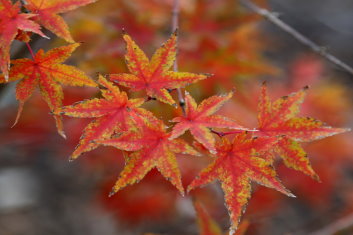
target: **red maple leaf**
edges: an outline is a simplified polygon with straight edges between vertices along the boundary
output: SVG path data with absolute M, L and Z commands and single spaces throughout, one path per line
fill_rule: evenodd
M 86 126 L 83 133 L 80 141 L 75 150 L 71 156 L 71 160 L 78 158 L 83 152 L 91 151 L 99 146 L 92 141 L 103 139 L 110 138 L 112 134 L 119 132 L 126 131 L 134 125 L 140 126 L 135 121 L 141 121 L 143 117 L 153 119 L 153 114 L 144 109 L 138 107 L 142 105 L 145 101 L 143 98 L 135 99 L 129 99 L 126 93 L 119 90 L 119 88 L 108 81 L 103 76 L 99 76 L 99 84 L 104 87 L 101 91 L 103 98 L 96 98 L 79 102 L 72 105 L 59 108 L 55 110 L 55 113 L 62 114 L 73 117 L 84 118 L 95 118 L 91 123 Z
M 194 155 L 198 155 L 198 152 L 191 147 L 182 139 L 177 139 L 169 140 L 170 133 L 167 133 L 163 122 L 156 120 L 154 123 L 146 122 L 144 127 L 135 129 L 135 131 L 125 133 L 117 138 L 98 141 L 96 142 L 104 145 L 113 146 L 119 149 L 127 151 L 136 151 L 129 154 L 126 158 L 127 163 L 113 189 L 112 194 L 118 191 L 124 187 L 139 182 L 152 169 L 156 167 L 163 176 L 168 180 L 179 190 L 181 194 L 184 194 L 184 189 L 181 180 L 181 176 L 176 159 L 175 153 L 180 153 Z
M 66 60 L 79 45 L 78 43 L 55 48 L 45 53 L 41 48 L 33 58 L 34 59 L 18 59 L 12 61 L 13 66 L 10 72 L 9 80 L 12 81 L 21 80 L 16 87 L 16 98 L 19 102 L 19 108 L 15 123 L 16 124 L 21 114 L 25 101 L 30 98 L 30 97 L 37 87 L 39 87 L 41 94 L 51 110 L 52 111 L 62 106 L 63 94 L 62 88 L 59 83 L 72 86 L 97 86 L 95 82 L 88 77 L 85 73 L 73 66 L 66 65 L 61 63 Z M 65 137 L 61 118 L 58 114 L 54 116 L 59 134 Z M 0 83 L 6 82 L 3 76 L 0 79 Z
M 271 164 L 272 161 L 268 161 L 269 157 L 272 153 L 270 151 L 277 143 L 277 137 L 265 138 L 261 137 L 257 138 L 248 138 L 246 132 L 235 136 L 232 142 L 225 138 L 222 138 L 220 143 L 216 144 L 217 158 L 209 166 L 202 170 L 200 174 L 194 179 L 188 187 L 188 192 L 196 187 L 210 183 L 217 179 L 221 182 L 221 186 L 225 195 L 225 199 L 231 218 L 231 231 L 233 231 L 238 227 L 240 217 L 246 204 L 251 196 L 251 186 L 250 182 L 254 181 L 267 187 L 273 188 L 289 196 L 293 196 L 289 191 L 288 192 L 276 177 L 276 173 Z
M 300 110 L 300 106 L 304 99 L 306 93 L 307 87 L 304 88 L 299 91 L 280 98 L 273 102 L 271 102 L 267 94 L 267 90 L 266 85 L 263 85 L 258 106 L 258 112 L 259 131 L 257 135 L 271 137 L 277 136 L 281 137 L 276 148 L 277 152 L 283 160 L 286 166 L 302 172 L 317 180 L 319 179 L 317 175 L 312 168 L 306 153 L 301 146 L 299 142 L 308 142 L 348 131 L 350 129 L 338 128 L 333 128 L 320 121 L 313 118 L 305 117 L 297 117 Z
M 8 80 L 8 72 L 10 65 L 10 47 L 12 42 L 16 37 L 18 30 L 33 32 L 47 38 L 40 30 L 40 25 L 30 19 L 36 15 L 34 14 L 30 14 L 20 13 L 20 1 L 13 4 L 8 0 L 0 0 L 0 68 L 5 77 L 6 80 Z
M 125 57 L 128 68 L 131 74 L 124 73 L 118 74 L 111 74 L 109 78 L 123 86 L 131 88 L 134 90 L 145 90 L 148 96 L 153 97 L 167 104 L 176 105 L 168 90 L 166 89 L 172 89 L 184 87 L 186 85 L 208 77 L 203 74 L 197 74 L 185 72 L 177 72 L 169 71 L 175 60 L 176 54 L 176 46 L 177 36 L 175 32 L 169 40 L 156 51 L 152 57 L 150 62 L 145 54 L 130 37 L 126 33 L 123 37 L 127 44 L 127 53 Z
M 97 0 L 49 0 L 51 1 L 45 0 L 27 0 L 25 7 L 33 13 L 37 15 L 37 19 L 39 23 L 49 30 L 53 32 L 53 33 L 69 42 L 74 42 L 73 38 L 72 38 L 67 25 L 62 17 L 57 14 L 68 12 L 82 6 L 95 2 Z
M 190 94 L 186 92 L 185 97 L 185 116 L 177 117 L 172 120 L 174 122 L 178 122 L 174 127 L 170 138 L 175 138 L 181 135 L 186 131 L 189 130 L 196 140 L 205 146 L 211 153 L 217 153 L 214 146 L 215 140 L 209 128 L 209 127 L 222 128 L 240 129 L 244 130 L 245 129 L 234 121 L 226 117 L 219 115 L 212 115 L 220 109 L 222 105 L 226 102 L 233 96 L 233 91 L 227 94 L 222 96 L 213 96 L 207 99 L 203 100 L 198 107 L 195 101 Z

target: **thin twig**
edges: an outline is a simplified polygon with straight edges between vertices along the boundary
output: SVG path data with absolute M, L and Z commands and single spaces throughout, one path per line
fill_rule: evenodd
M 174 32 L 178 29 L 179 21 L 179 10 L 180 6 L 179 0 L 174 0 L 173 4 L 172 15 L 172 32 Z M 181 108 L 184 115 L 185 115 L 185 101 L 182 92 L 180 88 L 177 88 L 177 89 L 179 104 Z M 176 56 L 173 67 L 173 71 L 177 72 L 178 70 L 178 65 L 177 58 Z
M 266 9 L 260 7 L 254 3 L 250 0 L 239 0 L 240 3 L 247 8 L 266 18 L 269 21 L 281 29 L 289 34 L 302 44 L 309 47 L 309 48 L 329 61 L 352 75 L 353 75 L 353 68 L 340 60 L 336 57 L 329 53 L 326 48 L 318 45 L 314 42 L 286 23 L 278 18 L 277 14 L 271 12 Z

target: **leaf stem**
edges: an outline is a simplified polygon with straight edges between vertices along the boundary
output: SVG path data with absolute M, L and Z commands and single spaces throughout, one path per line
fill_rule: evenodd
M 33 60 L 35 60 L 35 56 L 33 51 L 29 43 L 27 42 L 26 41 L 26 45 L 30 53 Z
M 236 130 L 228 132 L 219 132 L 211 129 L 211 132 L 219 136 L 219 137 L 223 137 L 227 135 L 236 134 L 238 134 L 244 132 L 255 132 L 259 131 L 257 129 L 251 130 Z
M 145 103 L 146 102 L 153 100 L 156 100 L 156 98 L 149 96 L 148 95 L 145 99 Z

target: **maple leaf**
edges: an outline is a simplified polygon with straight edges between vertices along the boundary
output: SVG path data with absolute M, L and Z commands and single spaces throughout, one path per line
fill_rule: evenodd
M 67 65 L 61 63 L 66 60 L 79 45 L 78 43 L 55 48 L 45 53 L 42 49 L 37 52 L 33 59 L 18 59 L 12 61 L 13 66 L 10 72 L 9 80 L 13 81 L 21 79 L 16 87 L 16 98 L 19 102 L 19 108 L 15 123 L 16 124 L 22 112 L 23 106 L 26 100 L 30 98 L 30 97 L 37 87 L 39 87 L 41 94 L 51 110 L 52 111 L 62 105 L 63 93 L 62 88 L 59 84 L 75 86 L 89 86 L 96 87 L 96 83 L 92 80 L 80 70 L 75 67 Z M 65 137 L 61 118 L 58 114 L 54 116 L 59 134 Z M 5 82 L 3 75 L 0 79 L 0 84 Z
M 289 196 L 293 196 L 280 182 L 276 177 L 276 173 L 268 159 L 271 154 L 270 149 L 274 147 L 277 142 L 277 138 L 273 137 L 263 138 L 265 137 L 252 138 L 248 138 L 246 133 L 242 133 L 236 135 L 231 143 L 227 138 L 222 138 L 220 143 L 216 144 L 217 158 L 209 166 L 202 170 L 200 174 L 194 179 L 188 187 L 188 192 L 196 187 L 210 183 L 217 179 L 221 182 L 221 186 L 225 195 L 225 202 L 228 208 L 231 220 L 231 235 L 239 224 L 239 220 L 244 208 L 250 197 L 251 191 L 250 181 L 254 181 L 267 187 L 273 188 Z
M 69 42 L 73 43 L 74 41 L 70 33 L 67 25 L 62 17 L 57 14 L 64 13 L 75 9 L 82 6 L 95 2 L 97 0 L 27 0 L 25 7 L 33 13 L 37 15 L 37 19 L 39 23 L 49 30 L 53 32 L 53 33 Z
M 227 94 L 222 96 L 212 96 L 207 99 L 203 100 L 199 106 L 197 106 L 196 102 L 188 92 L 186 92 L 185 97 L 185 116 L 173 118 L 172 122 L 178 122 L 174 127 L 170 138 L 175 138 L 181 135 L 188 130 L 189 130 L 196 140 L 205 146 L 211 153 L 217 153 L 214 146 L 215 140 L 209 128 L 207 127 L 223 128 L 240 129 L 245 130 L 245 128 L 241 126 L 234 121 L 226 117 L 219 115 L 212 115 L 220 109 L 222 105 L 226 102 L 233 96 L 233 91 Z
M 170 133 L 167 133 L 164 125 L 162 121 L 156 121 L 152 123 L 145 121 L 145 125 L 140 132 L 138 131 L 125 133 L 118 138 L 96 141 L 99 143 L 104 145 L 113 146 L 119 149 L 127 151 L 136 151 L 129 154 L 126 158 L 127 163 L 114 187 L 111 194 L 115 193 L 124 187 L 135 183 L 143 179 L 146 174 L 152 169 L 156 167 L 163 176 L 168 180 L 179 190 L 182 195 L 184 194 L 184 189 L 181 180 L 181 176 L 176 159 L 175 153 L 198 155 L 198 152 L 191 147 L 182 139 L 177 139 L 169 140 Z
M 177 72 L 169 71 L 175 60 L 176 54 L 177 33 L 174 33 L 169 40 L 156 51 L 152 57 L 150 62 L 145 54 L 131 38 L 129 35 L 125 34 L 123 37 L 127 44 L 127 52 L 125 56 L 127 66 L 131 74 L 124 73 L 118 74 L 112 74 L 109 76 L 111 80 L 116 82 L 123 86 L 131 88 L 134 90 L 145 90 L 148 96 L 156 98 L 158 100 L 168 104 L 177 105 L 167 90 L 168 89 L 172 89 L 184 87 L 186 85 L 208 77 L 204 74 L 197 74 L 185 72 Z
M 20 13 L 20 3 L 19 1 L 13 4 L 8 0 L 0 0 L 0 6 L 3 6 L 0 9 L 0 68 L 5 77 L 6 80 L 8 80 L 8 72 L 10 65 L 10 47 L 12 42 L 16 37 L 18 30 L 33 32 L 43 37 L 48 38 L 42 33 L 40 29 L 40 25 L 30 19 L 36 15 L 34 14 L 30 14 Z
M 308 142 L 348 131 L 350 129 L 340 128 L 333 128 L 320 121 L 313 118 L 305 117 L 297 117 L 300 110 L 300 106 L 304 99 L 308 87 L 306 87 L 297 92 L 291 94 L 280 98 L 273 102 L 271 102 L 269 97 L 267 94 L 267 88 L 265 84 L 263 84 L 258 107 L 258 115 L 259 129 L 258 135 L 271 137 L 272 136 L 278 136 L 282 137 L 279 141 L 276 147 L 277 152 L 283 160 L 286 166 L 302 172 L 319 181 L 318 175 L 313 170 L 306 153 L 298 142 Z
M 95 118 L 91 123 L 86 126 L 82 135 L 79 143 L 71 156 L 71 161 L 77 158 L 84 152 L 90 151 L 98 147 L 98 143 L 92 142 L 96 140 L 109 138 L 116 132 L 126 131 L 133 126 L 139 124 L 135 122 L 141 122 L 143 116 L 150 120 L 154 119 L 153 114 L 144 109 L 138 107 L 142 105 L 145 101 L 143 98 L 135 99 L 129 99 L 126 93 L 119 90 L 119 88 L 108 81 L 104 77 L 100 75 L 98 81 L 98 83 L 106 89 L 101 89 L 103 98 L 96 98 L 79 102 L 72 105 L 59 108 L 55 110 L 55 113 L 62 114 L 73 117 L 84 118 Z

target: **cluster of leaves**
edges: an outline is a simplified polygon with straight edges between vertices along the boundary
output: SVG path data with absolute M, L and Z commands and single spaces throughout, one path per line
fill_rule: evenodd
M 0 36 L 0 50 L 1 54 L 0 67 L 3 74 L 0 78 L 0 83 L 11 81 L 22 80 L 17 84 L 16 97 L 20 104 L 17 117 L 15 123 L 16 124 L 22 111 L 24 102 L 30 97 L 35 89 L 39 86 L 41 93 L 51 110 L 62 106 L 63 92 L 59 84 L 77 86 L 91 86 L 95 87 L 96 83 L 91 80 L 85 73 L 72 66 L 62 64 L 80 44 L 74 42 L 63 19 L 57 14 L 62 13 L 93 2 L 95 0 L 69 1 L 51 1 L 31 0 L 26 4 L 22 6 L 32 13 L 21 13 L 21 4 L 19 1 L 14 4 L 9 0 L 1 0 L 0 21 L 1 25 Z M 41 49 L 34 55 L 29 45 L 30 36 L 24 35 L 33 32 L 46 37 L 40 30 L 40 24 L 60 37 L 73 44 L 53 49 L 46 53 Z M 27 43 L 31 52 L 32 59 L 19 59 L 11 61 L 12 66 L 9 74 L 10 62 L 10 47 L 12 42 L 15 38 Z M 59 133 L 65 137 L 62 128 L 62 122 L 60 117 L 54 115 Z
M 170 128 L 152 112 L 142 106 L 153 100 L 177 107 L 177 103 L 173 97 L 177 90 L 195 82 L 206 79 L 210 75 L 185 72 L 169 71 L 176 59 L 177 34 L 175 33 L 149 59 L 129 35 L 123 35 L 126 45 L 126 53 L 125 58 L 129 73 L 110 74 L 104 77 L 100 75 L 97 81 L 92 80 L 80 70 L 75 67 L 62 64 L 79 45 L 73 41 L 67 26 L 57 13 L 62 13 L 94 1 L 29 1 L 24 7 L 32 13 L 20 13 L 20 2 L 13 4 L 8 0 L 2 0 L 0 9 L 1 35 L 1 69 L 3 73 L 0 82 L 20 80 L 16 89 L 16 97 L 20 104 L 16 122 L 21 114 L 24 103 L 38 87 L 54 116 L 59 134 L 65 137 L 61 115 L 66 115 L 72 117 L 93 119 L 84 129 L 80 142 L 71 156 L 72 160 L 78 158 L 82 153 L 90 151 L 102 145 L 112 146 L 123 151 L 126 164 L 113 188 L 112 195 L 128 185 L 134 184 L 142 180 L 151 169 L 155 168 L 184 195 L 185 191 L 182 181 L 176 153 L 197 156 L 210 156 L 213 160 L 187 187 L 188 192 L 200 186 L 208 184 L 216 180 L 220 181 L 231 220 L 231 231 L 236 231 L 240 217 L 251 195 L 251 182 L 254 181 L 267 187 L 275 189 L 288 196 L 294 196 L 281 183 L 273 166 L 277 157 L 281 158 L 286 166 L 302 172 L 319 181 L 319 177 L 314 171 L 301 144 L 347 131 L 347 129 L 330 127 L 317 119 L 299 116 L 300 107 L 307 92 L 307 87 L 273 101 L 267 96 L 267 86 L 263 84 L 258 104 L 258 128 L 246 128 L 230 118 L 215 114 L 223 105 L 233 97 L 234 91 L 224 95 L 216 95 L 205 99 L 198 105 L 193 97 L 188 92 L 184 92 L 185 103 L 180 103 L 179 116 L 169 120 L 177 124 Z M 12 41 L 16 38 L 28 43 L 31 32 L 45 36 L 40 30 L 41 25 L 72 44 L 56 48 L 46 52 L 39 50 L 36 54 L 32 53 L 32 59 L 19 59 L 10 61 L 9 51 Z M 101 98 L 95 98 L 62 107 L 63 91 L 59 83 L 64 85 L 100 87 Z M 129 88 L 137 95 L 140 90 L 146 93 L 139 98 L 130 98 L 119 86 Z M 189 130 L 195 141 L 193 146 L 184 139 L 178 138 Z M 214 70 L 229 71 L 223 66 Z M 226 51 L 225 55 L 219 55 L 220 60 L 230 53 Z M 189 27 L 200 27 L 196 24 Z M 12 66 L 8 73 L 10 62 Z M 233 129 L 228 132 L 223 129 Z

